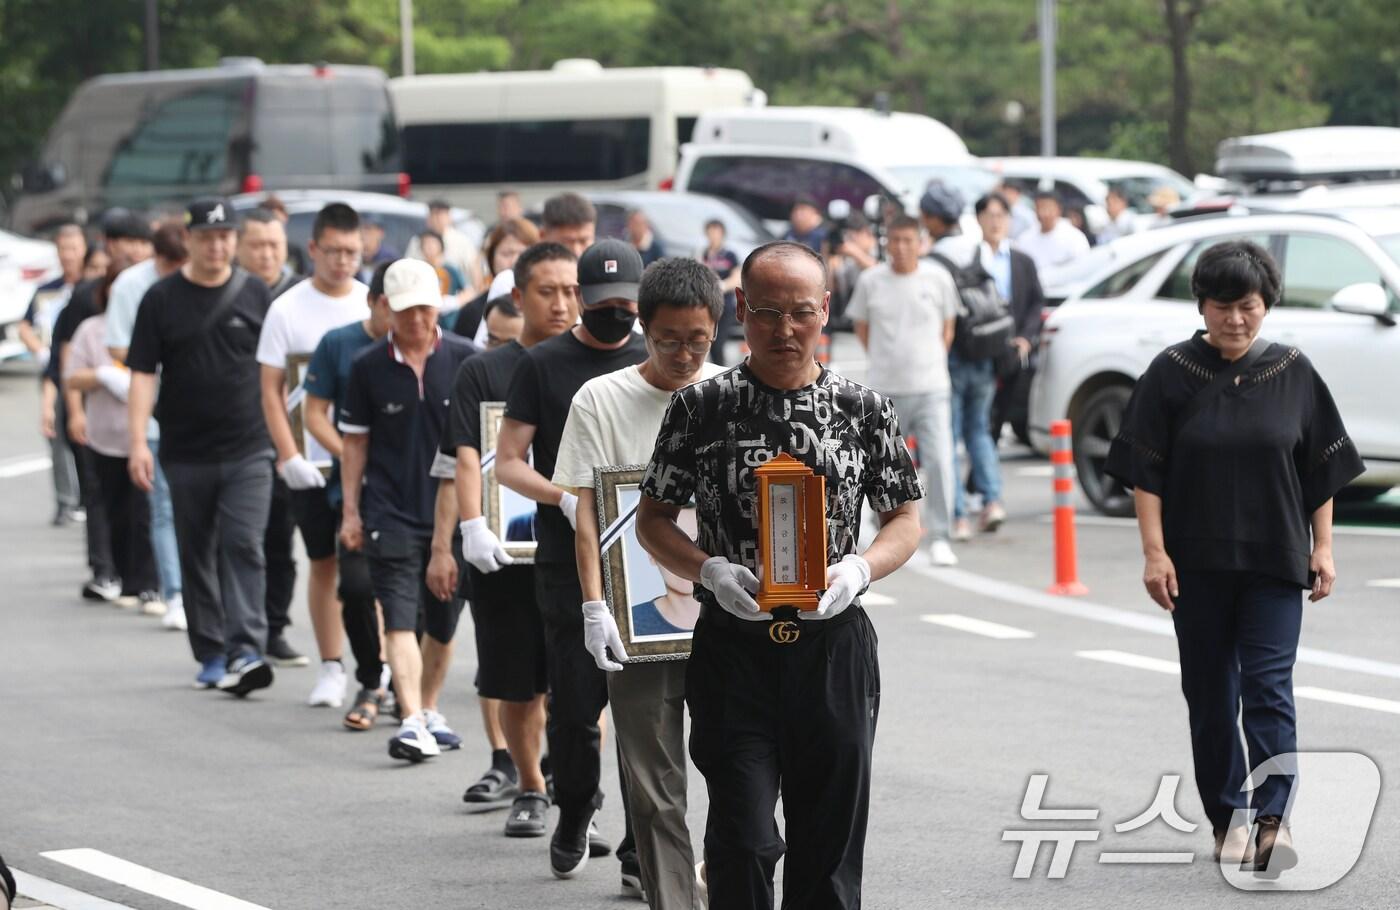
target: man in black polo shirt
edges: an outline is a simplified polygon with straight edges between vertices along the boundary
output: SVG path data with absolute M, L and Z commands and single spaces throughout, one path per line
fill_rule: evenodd
M 551 868 L 558 878 L 575 876 L 589 858 L 590 840 L 602 841 L 590 828 L 595 811 L 601 807 L 599 714 L 607 703 L 606 677 L 583 647 L 582 596 L 573 547 L 577 497 L 552 484 L 559 444 L 575 393 L 588 380 L 647 360 L 644 337 L 632 330 L 637 317 L 636 291 L 642 270 L 640 254 L 626 241 L 607 239 L 591 245 L 580 258 L 578 272 L 582 306 L 581 324 L 528 350 L 512 380 L 497 448 L 497 473 L 500 483 L 540 503 L 537 522 L 536 587 L 546 633 L 546 650 L 551 696 L 547 733 L 560 817 L 551 842 Z M 526 457 L 533 452 L 533 467 Z
M 129 395 L 130 473 L 136 486 L 149 492 L 154 483 L 154 460 L 147 442 L 147 428 L 156 394 L 156 372 L 162 371 L 160 394 L 154 410 L 161 429 L 160 458 L 170 489 L 178 544 L 189 639 L 201 668 L 195 686 L 218 687 L 240 697 L 271 684 L 274 672 L 263 660 L 266 643 L 264 536 L 272 490 L 272 449 L 262 417 L 255 352 L 262 323 L 270 302 L 267 286 L 232 264 L 236 241 L 230 203 L 220 198 L 192 202 L 187 213 L 187 264 L 149 288 L 139 308 L 128 353 L 132 377 Z
M 493 768 L 463 794 L 466 802 L 489 802 L 517 794 L 504 828 L 507 837 L 543 836 L 549 800 L 540 764 L 540 743 L 545 724 L 544 694 L 548 691 L 544 631 L 535 592 L 535 570 L 530 564 L 516 565 L 487 525 L 482 510 L 482 463 L 483 449 L 480 431 L 482 402 L 505 402 L 515 370 L 530 348 L 570 330 L 576 322 L 578 305 L 577 261 L 573 253 L 558 243 L 538 243 L 525 250 L 514 265 L 516 284 L 511 296 L 525 320 L 521 337 L 465 362 L 456 377 L 441 453 L 456 460 L 455 484 L 478 658 L 477 695 L 501 703 L 500 719 L 509 755 L 493 757 Z
M 451 488 L 430 476 L 446 422 L 451 387 L 460 364 L 478 350 L 472 342 L 441 331 L 437 323 L 441 296 L 437 273 L 426 261 L 403 259 L 392 264 L 385 273 L 384 289 L 393 315 L 389 337 L 367 347 L 353 360 L 348 388 L 337 419 L 343 438 L 341 469 L 343 500 L 340 539 L 349 550 L 365 549 L 375 594 L 383 609 L 385 647 L 402 715 L 400 730 L 389 742 L 389 756 L 417 763 L 441 751 L 428 726 L 428 713 L 435 711 L 451 654 L 451 644 L 461 603 L 452 597 L 457 573 L 451 538 L 434 540 L 435 513 L 443 511 L 447 528 L 455 521 L 456 505 Z M 421 648 L 415 634 L 421 622 L 425 635 Z
M 889 399 L 824 369 L 813 356 L 830 308 L 823 260 L 803 245 L 783 240 L 758 247 L 744 263 L 737 311 L 751 354 L 744 364 L 674 393 L 642 484 L 637 523 L 638 539 L 665 569 L 692 581 L 703 611 L 694 631 L 685 689 L 692 722 L 690 756 L 706 779 L 710 800 L 704 845 L 710 905 L 728 910 L 756 910 L 773 907 L 772 872 L 786 848 L 784 906 L 834 910 L 861 906 L 861 876 L 880 682 L 874 630 L 858 599 L 870 582 L 896 571 L 918 547 L 919 527 L 915 502 L 923 493 Z M 815 610 L 792 616 L 761 613 L 754 597 L 759 588 L 756 468 L 781 454 L 791 455 L 826 480 L 826 587 Z M 864 499 L 878 514 L 880 530 L 864 554 L 855 555 Z M 698 537 L 694 542 L 675 520 L 692 498 L 697 503 Z M 788 843 L 779 836 L 773 814 L 781 791 Z

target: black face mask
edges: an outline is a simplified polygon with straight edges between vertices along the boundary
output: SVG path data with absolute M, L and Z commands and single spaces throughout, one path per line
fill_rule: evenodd
M 620 306 L 606 306 L 597 308 L 583 308 L 581 315 L 582 324 L 597 340 L 605 344 L 614 344 L 624 339 L 632 331 L 638 315 Z

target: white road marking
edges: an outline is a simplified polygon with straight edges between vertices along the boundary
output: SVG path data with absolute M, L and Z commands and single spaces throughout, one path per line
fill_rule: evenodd
M 955 568 L 935 568 L 911 562 L 907 569 L 959 589 L 999 600 L 1076 618 L 1089 620 L 1164 636 L 1175 636 L 1174 627 L 1170 619 L 1092 602 L 1053 595 Z M 1328 667 L 1400 680 L 1400 664 L 1360 657 L 1308 647 L 1299 647 L 1297 657 L 1297 663 Z
M 1333 529 L 1334 535 L 1384 537 L 1400 537 L 1400 528 L 1341 525 L 1335 525 Z M 1076 516 L 1076 523 L 1080 525 L 1110 527 L 1136 527 L 1136 519 L 1115 517 L 1079 512 Z M 1043 514 L 1037 519 L 1042 523 L 1053 523 L 1053 514 Z
M 1188 864 L 1194 861 L 1195 855 L 1189 852 L 1179 853 L 1132 853 L 1119 852 L 1115 853 L 1101 853 L 1098 860 L 1102 864 Z
M 14 459 L 0 464 L 0 479 L 10 479 L 47 470 L 52 466 L 51 458 L 47 456 L 26 456 L 19 459 Z
M 1312 686 L 1294 686 L 1294 694 L 1296 698 L 1354 707 L 1400 715 L 1400 701 L 1386 699 Z M 1174 675 L 1180 675 L 1179 664 L 1175 661 L 1161 659 L 1115 650 L 1076 651 L 1076 656 L 1107 663 Z
M 1381 588 L 1400 588 L 1400 578 L 1390 578 L 1388 579 L 1374 579 L 1367 582 L 1367 586 Z
M 11 867 L 20 894 L 61 910 L 133 910 L 129 906 L 112 902 L 24 872 L 18 869 Z
M 1047 478 L 1053 477 L 1054 471 L 1054 466 L 1049 464 L 1019 467 L 1015 469 L 1016 476 L 1023 477 Z
M 44 852 L 41 856 L 127 887 L 194 910 L 269 910 L 263 907 L 139 865 L 91 848 L 78 848 Z
M 867 606 L 881 607 L 892 606 L 896 604 L 896 599 L 891 596 L 871 591 L 868 591 L 860 596 L 862 605 Z
M 1076 656 L 1106 663 L 1163 673 L 1180 675 L 1178 662 L 1160 659 L 1116 650 L 1087 650 L 1074 652 Z
M 1005 640 L 1034 638 L 1034 633 L 1030 631 L 963 615 L 951 614 L 927 614 L 919 617 L 925 622 L 991 638 Z

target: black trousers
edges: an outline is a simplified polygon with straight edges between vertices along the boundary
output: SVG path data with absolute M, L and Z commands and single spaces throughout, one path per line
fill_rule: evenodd
M 78 478 L 80 499 L 86 514 L 85 530 L 89 567 L 95 579 L 108 579 L 117 577 L 117 569 L 111 546 L 111 530 L 104 501 L 101 493 L 96 464 L 96 453 L 88 447 L 75 442 L 69 436 L 69 445 L 73 456 Z
M 264 540 L 264 556 L 266 564 L 266 590 L 264 598 L 268 641 L 278 637 L 290 623 L 289 613 L 296 583 L 296 567 L 293 551 L 293 540 L 295 525 L 290 505 L 290 491 L 274 470 L 271 500 Z
M 338 592 L 342 605 L 342 616 L 345 629 L 356 664 L 355 677 L 361 687 L 375 690 L 379 688 L 383 665 L 378 617 L 375 605 L 375 596 L 369 572 L 368 560 L 363 550 L 352 551 L 338 545 Z
M 134 596 L 143 592 L 159 592 L 160 587 L 150 535 L 150 509 L 147 494 L 134 486 L 129 477 L 126 458 L 108 456 L 89 450 L 97 480 L 109 535 L 109 546 L 116 572 L 122 583 L 122 594 Z
M 608 702 L 605 672 L 599 669 L 583 646 L 582 595 L 576 570 L 572 565 L 537 564 L 535 575 L 538 599 L 545 630 L 547 667 L 550 690 L 546 733 L 554 776 L 555 802 L 564 811 L 573 812 L 602 807 L 599 715 Z
M 1179 596 L 1172 616 L 1178 641 L 1183 695 L 1187 699 L 1195 775 L 1205 812 L 1216 830 L 1227 828 L 1234 812 L 1252 804 L 1259 816 L 1283 816 L 1294 784 L 1290 776 L 1270 775 L 1252 791 L 1241 790 L 1251 768 L 1276 755 L 1297 751 L 1296 715 L 1292 682 L 1303 611 L 1302 590 L 1295 584 L 1253 572 L 1178 570 Z M 1241 726 L 1249 753 L 1241 741 Z
M 740 621 L 719 610 L 707 609 L 696 628 L 687 673 L 687 702 L 692 716 L 690 756 L 706 780 L 710 803 L 704 842 L 710 905 L 728 910 L 768 910 L 774 906 L 773 877 L 777 862 L 786 852 L 783 907 L 805 910 L 847 910 L 860 907 L 874 735 L 878 718 L 880 683 L 876 634 L 863 609 L 853 607 L 830 621 L 796 621 L 797 640 L 783 643 L 788 635 L 770 633 L 770 623 Z M 779 833 L 773 812 L 782 796 L 788 842 Z

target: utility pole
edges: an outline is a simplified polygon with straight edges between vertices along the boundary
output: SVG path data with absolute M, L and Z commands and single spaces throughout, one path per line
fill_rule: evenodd
M 153 71 L 159 69 L 159 45 L 158 0 L 145 0 L 145 32 L 146 70 Z
M 412 0 L 399 0 L 401 38 L 402 76 L 415 76 L 414 38 L 413 33 L 413 9 Z
M 1038 0 L 1038 21 L 1041 44 L 1041 156 L 1052 157 L 1056 155 L 1057 142 L 1056 129 L 1057 120 L 1056 105 L 1056 0 Z

